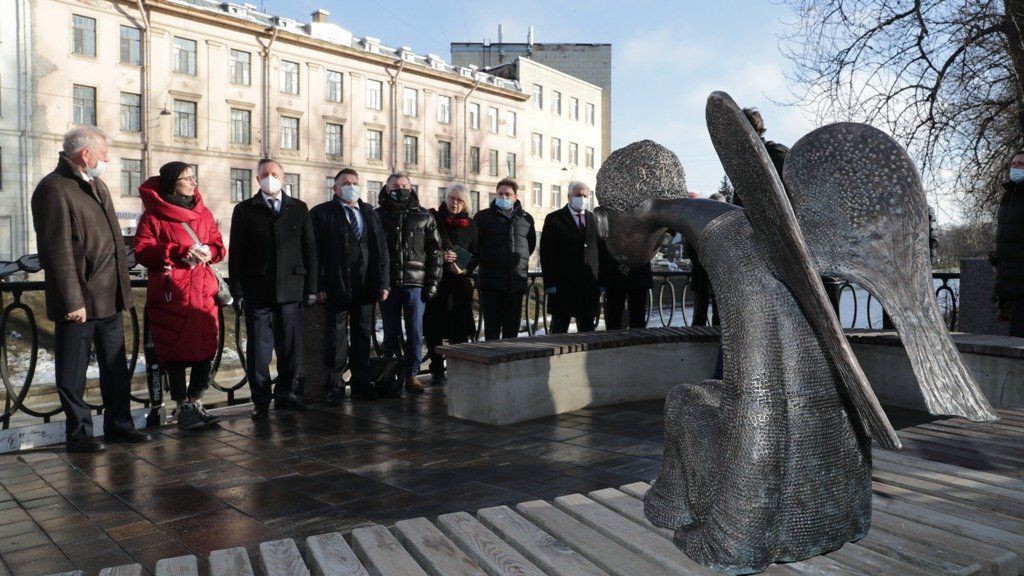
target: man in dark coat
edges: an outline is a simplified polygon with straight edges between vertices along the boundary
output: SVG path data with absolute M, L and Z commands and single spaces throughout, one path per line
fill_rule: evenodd
M 408 176 L 402 173 L 394 173 L 386 181 L 387 191 L 381 199 L 381 206 L 376 209 L 385 235 L 389 259 L 390 295 L 382 306 L 385 352 L 404 356 L 403 376 L 406 392 L 421 394 L 424 389 L 417 376 L 422 361 L 423 335 L 423 318 L 425 303 L 436 296 L 442 273 L 442 252 L 436 222 L 429 212 L 420 205 Z M 396 386 L 384 393 L 392 396 L 400 395 L 400 388 Z M 406 332 L 403 337 L 403 316 Z
M 229 273 L 232 293 L 239 309 L 244 310 L 247 336 L 246 351 L 246 366 L 254 407 L 251 415 L 254 420 L 267 419 L 272 398 L 276 409 L 305 410 L 305 404 L 295 396 L 294 389 L 297 376 L 300 335 L 300 302 L 310 303 L 316 299 L 317 270 L 314 235 L 306 203 L 282 193 L 284 171 L 277 161 L 264 159 L 257 165 L 257 180 L 261 190 L 251 198 L 241 201 L 234 208 L 231 223 L 229 250 Z M 277 355 L 278 379 L 271 394 L 269 364 L 273 350 Z
M 477 213 L 474 218 L 477 234 L 479 292 L 486 340 L 517 338 L 522 317 L 523 298 L 527 289 L 530 257 L 536 247 L 536 234 L 533 217 L 522 208 L 517 195 L 518 184 L 513 180 L 507 177 L 497 184 L 495 198 L 489 207 Z
M 371 386 L 369 368 L 374 303 L 386 300 L 389 292 L 389 264 L 385 236 L 375 209 L 361 200 L 357 172 L 350 167 L 337 172 L 333 189 L 335 197 L 311 209 L 310 214 L 317 247 L 318 301 L 326 304 L 325 317 L 324 363 L 328 376 L 327 388 L 329 404 L 338 405 L 344 396 L 343 370 L 347 362 L 351 373 L 350 383 L 354 400 L 374 400 L 378 396 Z
M 599 239 L 599 284 L 604 291 L 605 301 L 604 307 L 606 330 L 616 330 L 624 328 L 646 328 L 649 290 L 653 287 L 653 275 L 651 265 L 632 267 L 620 264 L 611 257 L 604 242 Z M 628 325 L 623 325 L 624 314 L 628 303 Z
M 55 323 L 54 350 L 56 385 L 60 401 L 66 416 L 66 447 L 69 452 L 96 452 L 104 449 L 104 444 L 93 438 L 91 410 L 83 399 L 90 344 L 96 345 L 104 410 L 103 433 L 107 442 L 146 442 L 152 437 L 135 429 L 130 410 L 131 375 L 127 368 L 122 312 L 133 307 L 125 246 L 114 207 L 106 185 L 100 178 L 109 160 L 110 137 L 97 127 L 80 127 L 70 131 L 64 136 L 63 150 L 55 170 L 41 180 L 31 198 L 32 215 L 44 279 L 47 317 Z
M 578 332 L 593 331 L 599 310 L 599 253 L 597 232 L 593 214 L 588 208 L 590 189 L 585 183 L 574 181 L 569 184 L 569 201 L 566 206 L 547 215 L 542 232 L 540 247 L 540 258 L 547 302 L 547 311 L 552 316 L 550 333 L 567 333 L 571 318 L 576 318 Z
M 1024 151 L 1018 151 L 1011 160 L 1010 180 L 1004 184 L 1004 193 L 1000 201 L 997 218 L 996 247 L 994 257 L 996 272 L 995 293 L 998 301 L 999 319 L 1009 321 L 1009 336 L 1024 337 Z

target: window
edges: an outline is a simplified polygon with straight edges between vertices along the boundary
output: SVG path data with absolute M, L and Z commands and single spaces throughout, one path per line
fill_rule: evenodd
M 543 188 L 541 183 L 533 182 L 532 185 L 532 202 L 534 206 L 541 206 L 543 203 Z
M 511 178 L 515 178 L 516 174 L 516 153 L 506 153 L 507 176 Z
M 324 182 L 325 199 L 330 200 L 334 193 L 333 187 L 336 179 L 332 176 L 326 176 Z
M 231 76 L 230 83 L 240 85 L 250 85 L 251 55 L 249 52 L 231 49 L 230 54 L 230 70 Z
M 299 150 L 299 119 L 292 117 L 282 116 L 280 120 L 281 143 L 280 146 L 283 150 Z
M 78 15 L 72 15 L 72 50 L 74 54 L 91 57 L 96 57 L 96 19 Z
M 447 187 L 439 187 L 437 193 L 437 206 L 440 207 L 445 201 L 447 194 Z
M 382 82 L 378 80 L 367 80 L 366 87 L 366 108 L 377 110 L 382 110 Z
M 590 103 L 586 103 L 586 120 L 589 125 L 594 126 L 596 123 L 596 110 L 594 104 Z
M 534 157 L 539 158 L 543 158 L 543 136 L 537 133 L 533 133 L 531 143 L 531 153 Z
M 556 208 L 562 206 L 561 185 L 551 185 L 551 207 Z
M 174 136 L 188 138 L 196 138 L 197 128 L 197 122 L 196 115 L 197 105 L 195 102 L 180 100 L 174 100 Z
M 489 176 L 498 176 L 498 150 L 489 150 L 488 164 L 489 166 Z
M 569 164 L 574 166 L 578 166 L 579 162 L 578 151 L 578 143 L 569 143 L 569 156 L 568 160 Z
M 476 103 L 470 103 L 469 106 L 469 127 L 472 129 L 479 129 L 480 125 L 480 105 Z
M 139 196 L 138 188 L 142 182 L 142 161 L 139 159 L 133 159 L 121 158 L 121 192 L 122 196 Z
M 452 147 L 451 142 L 445 141 L 438 141 L 438 169 L 445 171 L 451 171 L 451 157 Z
M 480 147 L 471 147 L 469 152 L 470 172 L 476 174 L 480 173 Z
M 328 70 L 326 73 L 326 88 L 325 100 L 333 102 L 343 102 L 343 77 L 341 72 Z
M 130 132 L 137 132 L 141 131 L 141 97 L 139 94 L 127 93 L 122 92 L 120 95 L 120 130 Z
M 480 207 L 480 191 L 471 191 L 470 194 L 472 210 L 474 214 L 479 211 Z
M 562 157 L 561 150 L 561 139 L 552 137 L 551 140 L 551 160 L 557 162 L 561 162 Z
M 231 189 L 232 195 L 232 201 L 239 202 L 244 200 L 252 196 L 251 188 L 252 180 L 252 172 L 248 169 L 242 169 L 232 168 L 230 171 Z
M 231 109 L 230 116 L 231 144 L 250 145 L 251 117 L 251 111 L 242 109 Z
M 300 198 L 300 175 L 292 173 L 285 173 L 282 187 L 282 191 L 286 194 L 295 198 Z
M 418 138 L 415 136 L 405 135 L 403 138 L 404 162 L 408 165 L 418 165 Z
M 378 161 L 382 160 L 382 132 L 375 130 L 368 130 L 366 133 L 366 154 L 368 160 L 374 160 Z
M 383 187 L 384 182 L 371 180 L 367 182 L 367 194 L 372 196 L 374 202 L 376 202 L 376 197 L 377 195 Z
M 280 92 L 295 95 L 299 94 L 299 63 L 282 60 L 280 63 Z
M 96 88 L 94 87 L 79 85 L 73 85 L 73 123 L 80 125 L 96 125 Z
M 543 86 L 534 83 L 533 88 L 533 100 L 534 108 L 538 110 L 543 110 Z
M 572 97 L 570 99 L 569 111 L 569 115 L 570 119 L 578 121 L 579 119 L 579 102 L 578 98 Z
M 343 155 L 343 125 L 328 123 L 325 129 L 325 151 L 327 155 L 339 157 Z
M 515 137 L 517 132 L 517 116 L 515 112 L 511 111 L 506 111 L 506 133 L 508 136 Z
M 192 170 L 193 171 L 193 175 L 197 182 L 199 182 L 200 175 L 199 166 L 195 164 L 189 164 L 189 166 Z
M 585 167 L 593 169 L 595 166 L 595 153 L 593 147 L 585 147 Z
M 141 30 L 130 26 L 120 25 L 120 63 L 137 66 L 141 65 Z
M 491 133 L 498 134 L 498 108 L 489 107 L 488 112 L 489 130 Z
M 439 94 L 437 102 L 438 107 L 437 110 L 437 120 L 439 123 L 448 124 L 451 122 L 451 96 L 440 96 Z
M 552 113 L 560 116 L 562 113 L 562 96 L 561 92 L 553 91 L 552 94 Z
M 177 73 L 192 75 L 196 75 L 196 41 L 178 37 L 173 37 L 173 71 Z
M 412 116 L 414 117 L 418 115 L 418 97 L 417 90 L 412 88 L 404 88 L 403 95 L 403 114 L 407 116 Z

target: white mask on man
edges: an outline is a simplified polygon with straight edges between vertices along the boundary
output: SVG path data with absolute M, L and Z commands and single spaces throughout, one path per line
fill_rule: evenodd
M 259 181 L 260 189 L 269 194 L 274 195 L 281 191 L 283 184 L 282 180 L 276 178 L 268 175 Z
M 570 198 L 570 205 L 571 209 L 577 212 L 581 212 L 586 208 L 587 202 L 587 198 L 582 196 L 574 196 Z
M 344 202 L 350 204 L 355 201 L 360 197 L 360 190 L 358 185 L 345 185 L 340 188 L 341 198 Z
M 90 178 L 97 178 L 101 176 L 105 171 L 107 167 L 108 163 L 99 159 L 95 167 L 87 168 L 87 173 Z

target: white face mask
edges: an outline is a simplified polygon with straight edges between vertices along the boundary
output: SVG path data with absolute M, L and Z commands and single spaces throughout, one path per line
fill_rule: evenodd
M 357 200 L 360 196 L 360 190 L 358 185 L 345 185 L 340 188 L 341 198 L 345 203 L 351 203 Z
M 574 210 L 578 212 L 583 211 L 587 204 L 587 198 L 582 196 L 574 196 L 570 198 L 570 207 Z
M 261 190 L 271 195 L 275 195 L 281 191 L 283 184 L 282 180 L 276 178 L 268 175 L 261 180 L 259 182 Z
M 100 177 L 104 173 L 108 163 L 104 161 L 98 160 L 96 166 L 87 169 L 87 173 L 90 178 L 96 178 Z
M 1010 172 L 1010 178 L 1013 182 L 1018 183 L 1024 181 L 1024 168 L 1015 168 L 1011 167 Z

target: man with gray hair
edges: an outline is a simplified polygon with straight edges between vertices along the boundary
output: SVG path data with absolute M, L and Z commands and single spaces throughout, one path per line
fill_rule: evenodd
M 66 134 L 57 167 L 40 181 L 31 198 L 32 214 L 41 265 L 43 269 L 47 315 L 54 323 L 54 356 L 56 385 L 61 404 L 66 416 L 66 447 L 69 452 L 96 452 L 104 449 L 104 444 L 94 438 L 91 410 L 84 399 L 90 344 L 96 345 L 104 412 L 103 425 L 106 442 L 138 443 L 151 440 L 151 436 L 135 429 L 130 410 L 130 374 L 127 368 L 122 312 L 133 307 L 126 250 L 113 203 L 106 185 L 100 178 L 109 162 L 110 137 L 98 127 L 77 127 Z
M 599 257 L 597 231 L 592 212 L 588 210 L 590 188 L 586 183 L 574 181 L 569 184 L 569 202 L 565 207 L 547 215 L 542 232 L 539 250 L 548 310 L 552 317 L 550 328 L 551 333 L 564 333 L 568 331 L 571 318 L 576 318 L 578 332 L 593 331 L 599 310 Z

